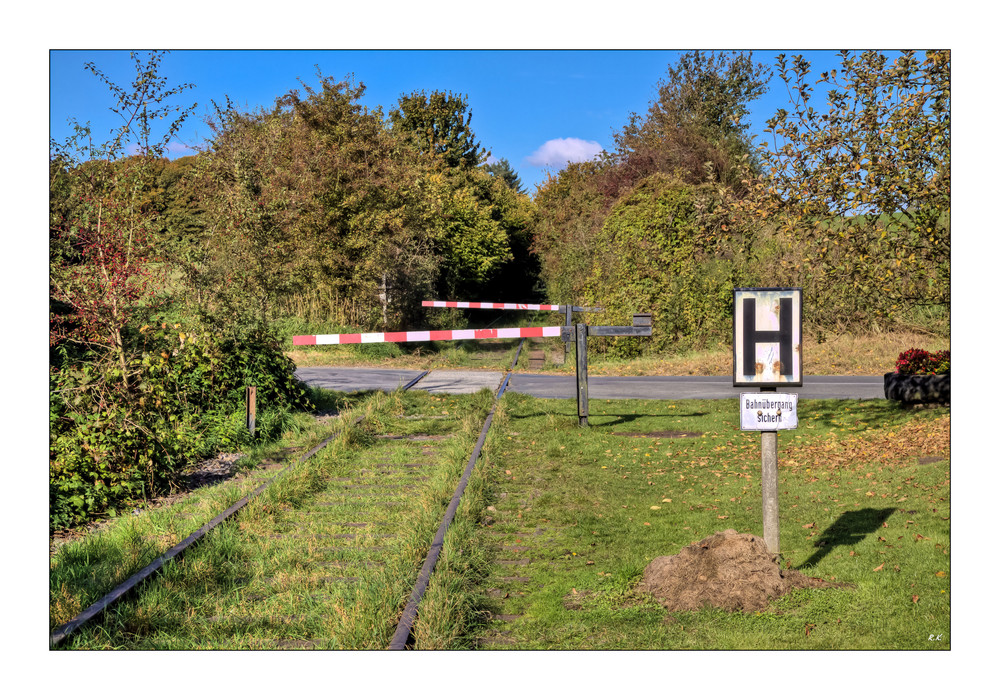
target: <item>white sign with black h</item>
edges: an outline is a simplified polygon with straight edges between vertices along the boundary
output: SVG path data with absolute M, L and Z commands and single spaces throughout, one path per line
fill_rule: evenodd
M 734 288 L 733 385 L 750 387 L 802 386 L 802 292 L 801 288 Z

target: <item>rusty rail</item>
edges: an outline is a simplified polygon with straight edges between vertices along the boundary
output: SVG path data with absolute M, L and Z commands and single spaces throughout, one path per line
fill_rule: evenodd
M 81 627 L 102 614 L 111 606 L 135 590 L 138 586 L 158 573 L 166 563 L 176 558 L 198 542 L 208 533 L 241 509 L 289 470 L 311 458 L 342 432 L 340 431 L 328 437 L 315 446 L 293 463 L 286 466 L 249 494 L 238 501 L 149 564 L 137 572 L 71 620 L 55 628 L 50 635 L 50 648 L 55 648 Z M 404 391 L 410 388 L 429 373 L 425 370 L 417 377 L 399 388 Z M 354 426 L 362 420 L 364 416 L 359 416 L 354 422 Z
M 458 485 L 453 495 L 441 524 L 436 533 L 425 561 L 418 575 L 417 581 L 401 617 L 389 646 L 388 650 L 405 650 L 412 642 L 412 630 L 416 621 L 418 608 L 443 547 L 446 533 L 457 512 L 461 499 L 483 447 L 488 432 L 491 426 L 494 414 L 501 398 L 506 389 L 524 343 L 523 338 L 518 347 L 511 367 L 498 389 L 493 405 L 489 413 Z

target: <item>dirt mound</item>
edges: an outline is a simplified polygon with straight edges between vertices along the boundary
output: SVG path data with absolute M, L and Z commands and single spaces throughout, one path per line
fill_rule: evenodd
M 795 588 L 819 588 L 844 586 L 807 576 L 793 569 L 781 569 L 776 556 L 769 553 L 762 538 L 730 529 L 687 546 L 676 555 L 658 557 L 647 566 L 638 590 L 652 595 L 671 611 L 696 610 L 706 605 L 730 611 L 762 611 L 771 600 L 783 596 Z

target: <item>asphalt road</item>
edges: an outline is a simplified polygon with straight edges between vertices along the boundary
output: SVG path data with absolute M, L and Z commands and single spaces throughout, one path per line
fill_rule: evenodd
M 733 387 L 731 376 L 695 377 L 691 376 L 625 377 L 590 376 L 589 381 L 589 396 L 593 399 L 709 399 L 736 398 L 741 393 L 756 392 L 755 388 Z M 310 385 L 347 392 L 377 389 L 391 391 L 420 375 L 419 370 L 406 370 L 347 367 L 306 367 L 297 370 L 296 375 Z M 804 399 L 885 399 L 882 376 L 805 376 L 803 386 L 786 388 L 785 393 L 793 393 Z M 496 390 L 505 373 L 493 371 L 454 371 L 434 370 L 412 388 L 433 393 L 470 393 L 485 387 Z M 576 397 L 575 377 L 571 375 L 554 375 L 514 373 L 507 389 L 540 398 L 555 398 L 568 399 Z

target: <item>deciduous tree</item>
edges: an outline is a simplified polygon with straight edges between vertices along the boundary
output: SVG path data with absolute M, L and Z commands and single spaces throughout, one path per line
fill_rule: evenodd
M 421 151 L 441 158 L 446 168 L 469 168 L 477 166 L 484 162 L 489 153 L 479 145 L 471 128 L 472 114 L 469 110 L 466 96 L 440 91 L 433 91 L 428 95 L 424 90 L 400 97 L 396 107 L 388 114 L 392 128 L 403 135 Z
M 74 135 L 62 143 L 51 142 L 50 163 L 52 192 L 69 193 L 71 201 L 51 210 L 50 295 L 59 305 L 50 316 L 50 344 L 70 340 L 114 358 L 123 383 L 128 384 L 125 333 L 127 327 L 146 306 L 158 287 L 150 236 L 157 213 L 149 197 L 163 152 L 194 106 L 184 109 L 171 104 L 172 99 L 191 86 L 168 87 L 166 79 L 158 74 L 162 53 L 152 52 L 144 58 L 135 53 L 131 54 L 136 74 L 130 87 L 117 86 L 93 63 L 85 64 L 86 69 L 103 82 L 116 98 L 112 110 L 124 122 L 113 131 L 109 140 L 98 146 L 92 145 L 89 126 L 74 123 Z M 153 137 L 153 123 L 175 115 L 163 135 Z M 130 149 L 138 150 L 138 155 L 127 155 Z
M 858 308 L 888 318 L 913 305 L 946 305 L 950 298 L 950 52 L 931 50 L 921 53 L 906 51 L 891 59 L 880 51 L 840 52 L 841 68 L 822 73 L 814 84 L 809 81 L 810 63 L 801 57 L 778 56 L 779 73 L 790 91 L 792 107 L 778 112 L 767 124 L 774 141 L 763 154 L 767 177 L 758 181 L 760 213 L 781 213 L 782 225 L 800 240 L 812 243 L 813 256 L 800 261 L 804 272 L 853 289 Z M 821 86 L 826 88 L 822 108 L 812 96 Z

